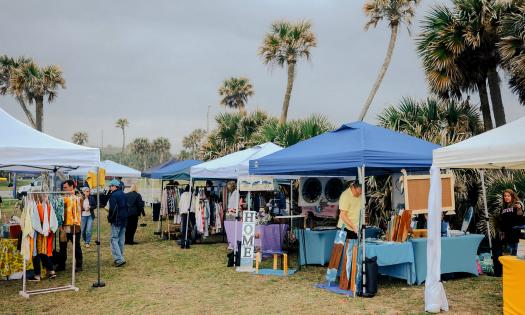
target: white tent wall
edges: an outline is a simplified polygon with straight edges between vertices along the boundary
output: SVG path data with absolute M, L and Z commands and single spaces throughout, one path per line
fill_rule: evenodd
M 440 233 L 431 233 L 431 227 L 440 226 L 441 216 L 436 214 L 441 211 L 441 187 L 439 179 L 441 169 L 478 169 L 482 171 L 486 169 L 525 169 L 525 137 L 520 136 L 525 134 L 525 117 L 524 117 L 458 143 L 445 147 L 433 150 L 433 165 L 431 171 L 431 186 L 429 194 L 428 240 L 427 257 L 427 278 L 425 292 L 425 309 L 430 312 L 438 312 L 442 310 L 448 310 L 448 305 L 443 287 L 439 281 L 440 277 L 441 249 L 441 238 Z M 485 215 L 488 211 L 486 204 L 485 190 L 484 197 Z

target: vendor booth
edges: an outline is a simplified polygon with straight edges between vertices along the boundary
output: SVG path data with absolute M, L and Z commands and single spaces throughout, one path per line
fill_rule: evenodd
M 362 122 L 357 122 L 343 125 L 338 129 L 309 139 L 260 159 L 250 161 L 250 173 L 261 175 L 337 176 L 358 176 L 363 189 L 361 211 L 361 218 L 364 218 L 365 199 L 364 182 L 364 176 L 398 173 L 402 170 L 409 172 L 426 171 L 430 168 L 432 159 L 432 151 L 439 146 L 420 139 Z M 400 248 L 392 249 L 401 245 L 384 243 L 372 243 L 368 244 L 364 242 L 365 233 L 361 232 L 361 251 L 366 254 L 361 257 L 368 257 L 371 252 L 377 257 L 377 261 L 382 273 L 406 279 L 410 284 L 415 282 L 415 263 L 411 244 L 402 245 L 406 254 L 401 257 L 398 253 Z M 332 231 L 321 231 L 316 234 L 335 233 Z M 308 258 L 308 247 L 305 254 Z M 311 247 L 311 251 L 317 251 Z
M 430 312 L 438 312 L 442 310 L 448 310 L 448 303 L 444 289 L 440 281 L 443 265 L 442 253 L 445 249 L 442 242 L 439 230 L 441 218 L 441 186 L 438 179 L 442 169 L 479 169 L 482 181 L 485 213 L 488 218 L 487 203 L 484 182 L 484 169 L 525 169 L 525 138 L 520 137 L 525 131 L 525 117 L 452 145 L 434 150 L 433 155 L 431 188 L 429 196 L 429 216 L 428 221 L 429 229 L 428 234 L 429 244 L 427 248 L 427 272 L 425 294 L 425 309 Z M 508 275 L 504 273 L 503 277 L 504 313 L 509 312 L 512 308 L 511 302 L 508 297 L 514 293 L 509 291 L 513 290 L 512 286 L 506 287 L 505 283 L 512 283 L 504 278 Z M 491 241 L 490 228 L 489 233 L 489 242 Z M 524 265 L 525 261 L 516 261 Z
M 283 148 L 272 143 L 268 142 L 209 161 L 191 167 L 190 174 L 192 179 L 192 183 L 195 188 L 192 204 L 197 205 L 212 203 L 208 200 L 206 189 L 210 189 L 212 193 L 216 194 L 223 202 L 219 205 L 222 212 L 222 226 L 228 240 L 229 245 L 236 253 L 237 249 L 237 241 L 241 239 L 241 229 L 242 223 L 236 220 L 236 214 L 227 213 L 229 209 L 234 209 L 238 210 L 239 204 L 239 182 L 236 191 L 228 193 L 226 187 L 226 181 L 231 180 L 236 181 L 239 177 L 249 175 L 249 161 L 253 159 L 257 159 L 278 151 Z M 277 250 L 281 249 L 282 240 L 285 233 L 283 230 L 284 226 L 278 225 L 269 225 L 265 226 L 258 226 L 258 229 L 261 233 L 262 237 L 256 241 L 258 245 L 262 245 L 270 249 Z M 208 183 L 213 183 L 212 187 L 202 187 L 202 180 L 208 180 Z M 200 179 L 201 185 L 196 185 Z M 219 219 L 214 222 L 219 224 Z
M 55 171 L 62 169 L 75 169 L 79 167 L 91 167 L 98 166 L 100 162 L 100 151 L 96 148 L 90 148 L 74 144 L 55 138 L 29 127 L 11 116 L 0 107 L 0 134 L 6 135 L 0 139 L 0 169 L 4 170 L 19 169 Z M 71 259 L 73 263 L 71 284 L 65 286 L 29 291 L 26 286 L 26 270 L 33 258 L 25 249 L 29 243 L 27 232 L 32 221 L 25 220 L 19 228 L 22 232 L 23 274 L 23 284 L 20 294 L 26 298 L 38 294 L 71 290 L 78 291 L 75 282 L 75 258 Z M 52 191 L 39 192 L 39 198 L 45 198 L 51 200 L 63 198 L 60 194 Z M 50 228 L 51 232 L 43 231 L 42 237 L 51 238 L 56 231 Z M 1 241 L 0 245 L 10 244 L 10 241 Z M 1 268 L 14 271 L 4 264 Z M 25 208 L 22 217 L 29 215 Z M 31 191 L 27 198 L 31 198 Z M 0 252 L 5 252 L 2 248 Z M 72 241 L 75 242 L 75 236 Z M 100 240 L 100 233 L 98 239 Z

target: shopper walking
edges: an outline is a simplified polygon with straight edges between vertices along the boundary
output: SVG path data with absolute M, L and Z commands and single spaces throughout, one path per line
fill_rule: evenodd
M 133 240 L 137 229 L 138 221 L 140 215 L 145 216 L 144 206 L 144 202 L 140 193 L 138 193 L 136 184 L 132 184 L 130 192 L 126 193 L 127 204 L 128 208 L 128 216 L 125 235 L 125 244 L 130 245 L 139 244 Z
M 82 188 L 83 194 L 82 206 L 81 227 L 81 235 L 86 247 L 89 248 L 91 240 L 93 223 L 95 218 L 94 210 L 96 209 L 96 202 L 95 197 L 91 195 L 89 186 Z
M 117 179 L 110 182 L 110 188 L 111 194 L 109 200 L 109 206 L 108 221 L 111 225 L 111 235 L 110 244 L 112 255 L 114 259 L 114 263 L 117 268 L 127 263 L 124 257 L 124 251 L 125 235 L 128 213 L 127 201 L 124 193 L 120 188 L 120 183 Z

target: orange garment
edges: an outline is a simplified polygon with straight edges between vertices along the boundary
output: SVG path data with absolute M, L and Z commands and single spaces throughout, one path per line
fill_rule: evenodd
M 499 259 L 503 266 L 503 314 L 508 315 L 515 315 L 522 314 L 525 309 L 525 299 L 523 299 L 523 293 L 525 286 L 525 261 L 519 259 L 515 256 L 500 256 Z
M 52 257 L 53 255 L 53 240 L 54 234 L 53 232 L 49 232 L 49 234 L 47 238 L 47 256 Z
M 64 209 L 65 207 L 64 216 L 65 216 L 64 221 L 64 225 L 75 225 L 80 226 L 81 214 L 81 209 L 80 202 L 79 198 L 72 196 L 74 197 L 65 197 L 64 200 Z

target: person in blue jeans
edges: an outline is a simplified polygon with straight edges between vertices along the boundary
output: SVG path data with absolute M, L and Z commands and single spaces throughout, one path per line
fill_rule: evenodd
M 92 231 L 93 223 L 95 216 L 94 211 L 96 208 L 96 201 L 94 197 L 90 195 L 90 190 L 87 186 L 82 189 L 83 193 L 82 205 L 81 222 L 81 235 L 86 247 L 89 248 L 90 246 Z
M 124 193 L 120 188 L 120 182 L 117 180 L 112 180 L 109 185 L 110 187 L 109 210 L 108 217 L 108 221 L 111 225 L 111 235 L 110 242 L 111 252 L 114 259 L 114 263 L 116 267 L 122 267 L 126 262 L 124 257 L 125 235 L 128 214 L 127 201 Z

